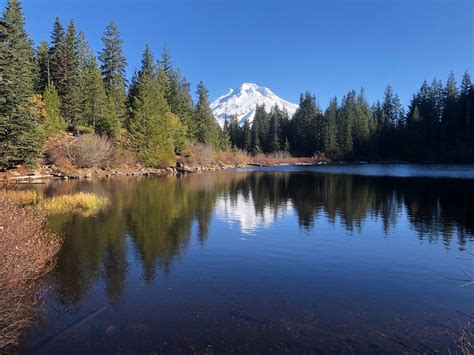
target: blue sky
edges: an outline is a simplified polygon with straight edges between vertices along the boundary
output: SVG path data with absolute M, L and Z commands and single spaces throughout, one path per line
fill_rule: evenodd
M 472 0 L 340 0 L 336 1 L 284 0 L 154 0 L 22 0 L 28 31 L 35 42 L 49 38 L 55 16 L 59 16 L 65 24 L 73 17 L 77 27 L 84 30 L 92 48 L 97 51 L 101 48 L 100 38 L 106 24 L 110 19 L 116 22 L 124 40 L 124 51 L 129 63 L 129 76 L 139 64 L 144 45 L 148 43 L 157 55 L 166 43 L 174 60 L 194 87 L 201 78 L 210 91 L 210 98 L 214 99 L 243 82 L 252 82 L 269 87 L 285 99 L 297 102 L 301 92 L 308 90 L 314 93 L 324 108 L 332 95 L 340 97 L 350 89 L 364 87 L 368 98 L 371 102 L 381 97 L 385 86 L 390 83 L 405 104 L 425 79 L 431 80 L 434 76 L 445 81 L 450 70 L 454 71 L 459 82 L 465 69 L 473 73 L 474 29 L 474 7 Z M 0 0 L 2 8 L 7 0 Z

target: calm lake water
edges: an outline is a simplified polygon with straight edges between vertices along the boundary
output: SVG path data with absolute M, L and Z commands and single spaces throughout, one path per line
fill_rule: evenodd
M 41 354 L 68 353 L 266 353 L 399 353 L 405 349 L 390 338 L 397 339 L 410 349 L 446 351 L 455 349 L 445 327 L 467 322 L 466 314 L 474 314 L 474 286 L 461 287 L 465 271 L 473 271 L 474 211 L 474 166 L 420 165 L 387 164 L 245 169 L 179 177 L 118 178 L 92 182 L 87 181 L 54 183 L 44 187 L 46 194 L 51 195 L 82 191 L 94 192 L 110 199 L 111 205 L 97 216 L 56 216 L 49 219 L 49 227 L 64 238 L 57 265 L 45 282 L 45 307 L 43 319 L 26 339 L 24 351 Z

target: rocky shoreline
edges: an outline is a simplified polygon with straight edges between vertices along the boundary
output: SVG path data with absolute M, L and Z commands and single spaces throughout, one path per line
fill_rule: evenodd
M 25 169 L 19 168 L 0 173 L 0 181 L 4 184 L 43 184 L 52 180 L 69 180 L 92 179 L 100 179 L 114 177 L 139 176 L 155 176 L 174 175 L 191 174 L 240 167 L 245 167 L 242 165 L 233 165 L 215 164 L 207 166 L 190 167 L 178 161 L 175 167 L 157 168 L 150 168 L 139 166 L 133 167 L 124 167 L 111 169 L 97 168 L 93 168 L 81 169 L 77 168 L 69 169 L 58 169 L 53 166 L 46 166 L 36 169 Z
M 21 167 L 0 173 L 0 183 L 3 185 L 28 184 L 44 184 L 49 181 L 56 180 L 66 180 L 101 179 L 113 177 L 144 176 L 155 176 L 174 175 L 193 174 L 234 168 L 255 167 L 285 166 L 294 165 L 318 165 L 311 163 L 298 163 L 294 164 L 286 163 L 278 163 L 272 164 L 258 163 L 236 164 L 232 165 L 220 163 L 198 166 L 190 166 L 177 160 L 177 165 L 163 168 L 150 168 L 142 166 L 138 164 L 132 167 L 128 166 L 124 166 L 117 168 L 82 168 L 69 167 L 66 169 L 48 165 L 42 166 L 36 169 L 29 169 Z

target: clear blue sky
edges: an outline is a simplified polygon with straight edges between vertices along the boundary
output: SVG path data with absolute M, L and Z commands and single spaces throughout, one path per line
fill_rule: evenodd
M 473 0 L 322 0 L 171 0 L 167 1 L 151 0 L 22 0 L 28 31 L 35 42 L 49 38 L 55 16 L 59 16 L 65 24 L 73 17 L 78 28 L 84 30 L 92 48 L 97 51 L 101 49 L 100 37 L 107 22 L 113 19 L 117 24 L 124 40 L 124 51 L 129 63 L 129 76 L 139 64 L 144 45 L 148 43 L 156 54 L 167 44 L 176 63 L 194 87 L 201 78 L 210 91 L 210 98 L 214 99 L 243 82 L 254 82 L 271 88 L 283 98 L 297 102 L 301 91 L 311 90 L 324 108 L 332 95 L 340 97 L 350 89 L 364 87 L 371 102 L 381 97 L 385 86 L 390 83 L 405 104 L 425 79 L 431 80 L 434 76 L 445 81 L 450 70 L 454 71 L 459 82 L 463 72 L 468 69 L 473 75 L 474 9 Z M 3 7 L 7 0 L 0 0 Z

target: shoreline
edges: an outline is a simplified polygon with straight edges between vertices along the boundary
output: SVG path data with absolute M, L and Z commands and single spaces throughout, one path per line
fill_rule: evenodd
M 66 169 L 59 169 L 52 166 L 45 166 L 35 169 L 29 169 L 22 167 L 0 172 L 0 182 L 3 186 L 45 184 L 49 181 L 82 180 L 102 179 L 116 177 L 159 176 L 165 176 L 195 174 L 206 172 L 240 168 L 265 167 L 304 166 L 339 165 L 393 164 L 417 164 L 421 165 L 430 164 L 436 164 L 440 165 L 451 164 L 464 164 L 468 165 L 472 163 L 433 162 L 435 161 L 416 162 L 400 161 L 359 161 L 351 162 L 347 161 L 335 162 L 320 161 L 310 162 L 287 162 L 275 163 L 253 162 L 237 164 L 214 163 L 207 165 L 188 165 L 178 160 L 175 166 L 171 166 L 162 168 L 150 168 L 139 166 L 133 168 L 126 166 L 115 168 L 81 168 L 69 167 Z

